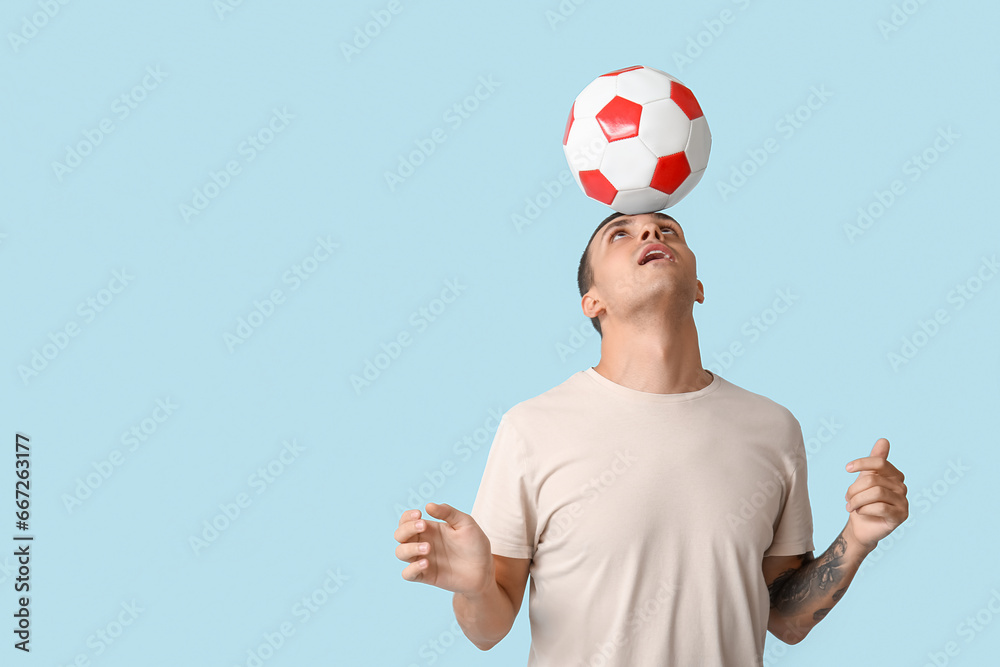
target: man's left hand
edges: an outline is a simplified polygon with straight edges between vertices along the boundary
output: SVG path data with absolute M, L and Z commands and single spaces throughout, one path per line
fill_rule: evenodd
M 888 462 L 889 444 L 888 439 L 880 438 L 875 444 L 869 456 L 856 459 L 848 463 L 846 467 L 849 472 L 860 472 L 859 476 L 849 487 L 846 494 L 847 509 L 850 513 L 846 530 L 851 531 L 858 542 L 870 550 L 874 549 L 880 541 L 908 518 L 908 504 L 903 473 Z

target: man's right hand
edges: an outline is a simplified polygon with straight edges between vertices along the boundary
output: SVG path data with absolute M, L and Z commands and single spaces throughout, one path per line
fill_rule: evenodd
M 401 544 L 394 550 L 398 559 L 411 563 L 401 571 L 405 580 L 422 582 L 450 591 L 470 596 L 481 594 L 495 583 L 494 561 L 489 540 L 472 516 L 445 504 L 426 503 L 427 514 L 443 521 L 429 521 L 420 517 L 420 510 L 408 510 L 403 513 L 393 537 Z

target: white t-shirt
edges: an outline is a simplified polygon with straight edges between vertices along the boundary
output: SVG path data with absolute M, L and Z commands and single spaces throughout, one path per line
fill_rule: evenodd
M 762 571 L 763 556 L 800 554 L 814 550 L 805 453 L 800 424 L 787 408 L 714 375 L 711 384 L 697 391 L 677 394 L 644 393 L 610 381 L 591 367 L 569 377 L 565 382 L 506 411 L 498 426 L 471 514 L 487 535 L 495 555 L 531 559 L 529 603 L 531 638 L 528 667 L 736 667 L 761 666 L 770 600 Z

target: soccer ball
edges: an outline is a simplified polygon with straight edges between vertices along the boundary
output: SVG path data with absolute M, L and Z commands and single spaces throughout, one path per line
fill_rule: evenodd
M 692 92 L 677 79 L 662 71 L 642 66 L 634 66 L 602 75 L 583 89 L 572 105 L 564 133 L 563 148 L 573 176 L 586 195 L 625 215 L 654 212 L 674 205 L 689 193 L 701 179 L 709 159 L 711 136 L 706 119 Z

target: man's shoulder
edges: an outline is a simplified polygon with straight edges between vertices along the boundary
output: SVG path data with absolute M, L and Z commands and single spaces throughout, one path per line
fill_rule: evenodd
M 516 403 L 504 414 L 504 418 L 515 425 L 528 424 L 532 423 L 537 419 L 551 420 L 561 413 L 581 409 L 581 399 L 585 398 L 587 386 L 584 371 L 577 371 L 558 384 L 533 396 Z
M 724 386 L 722 392 L 718 392 L 721 398 L 728 400 L 750 412 L 765 417 L 793 425 L 798 425 L 797 420 L 789 408 L 766 395 L 751 390 L 727 380 L 722 378 Z

